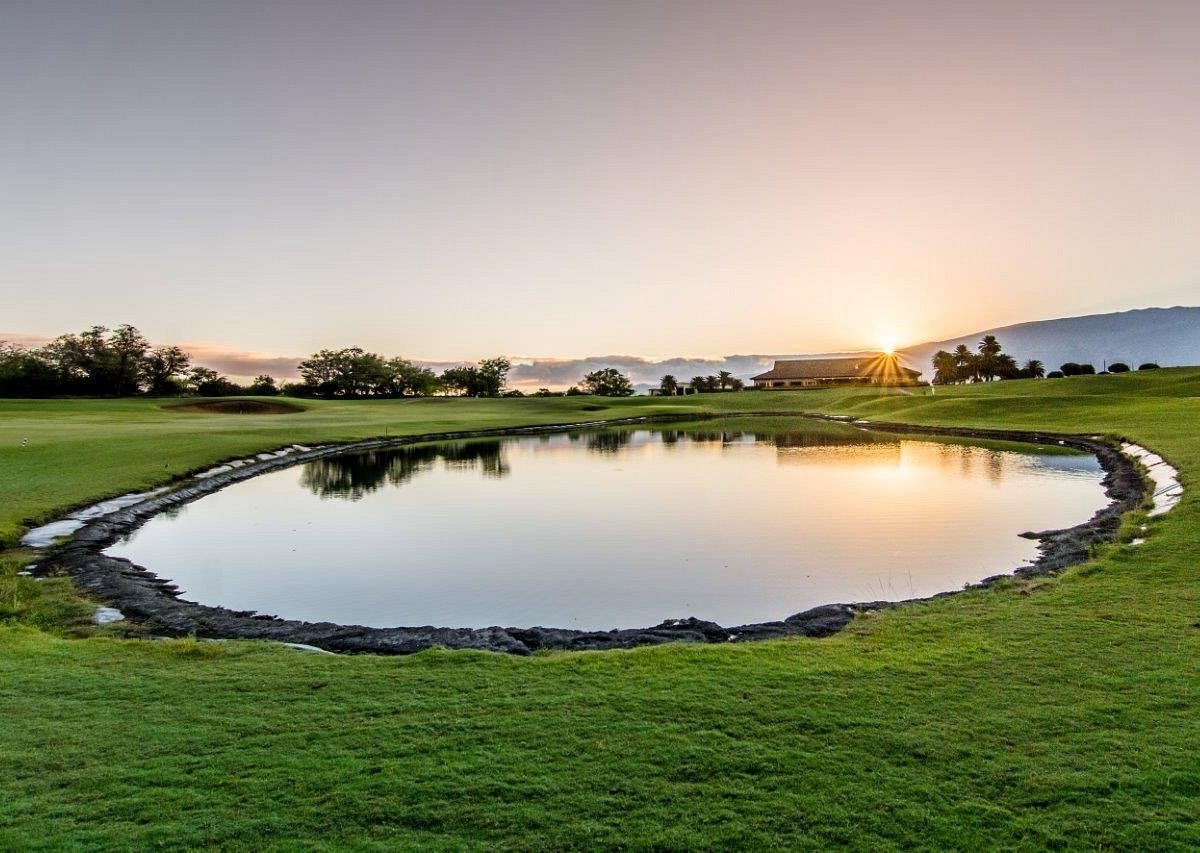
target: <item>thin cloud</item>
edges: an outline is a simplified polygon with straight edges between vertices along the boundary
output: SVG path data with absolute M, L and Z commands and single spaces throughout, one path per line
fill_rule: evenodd
M 0 332 L 0 342 L 27 348 L 34 348 L 39 347 L 49 342 L 50 338 L 43 336 L 18 333 Z
M 266 374 L 282 380 L 293 380 L 298 378 L 298 365 L 302 357 L 274 355 L 260 352 L 231 350 L 212 343 L 198 342 L 187 342 L 178 345 L 191 355 L 193 365 L 207 367 L 235 378 L 246 378 Z

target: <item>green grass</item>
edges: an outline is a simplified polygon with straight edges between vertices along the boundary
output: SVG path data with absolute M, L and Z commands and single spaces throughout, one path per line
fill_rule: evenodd
M 1128 436 L 1161 452 L 1179 467 L 1188 493 L 1172 514 L 1152 520 L 1145 546 L 1113 545 L 1059 579 L 1014 583 L 864 618 L 835 638 L 724 646 L 679 646 L 527 658 L 436 650 L 405 658 L 309 656 L 263 644 L 116 639 L 78 626 L 85 606 L 64 581 L 37 582 L 14 575 L 29 555 L 11 548 L 0 561 L 0 847 L 504 847 L 526 849 L 613 847 L 1088 847 L 1193 848 L 1200 844 L 1200 510 L 1200 370 L 1182 369 L 1121 376 L 1011 382 L 911 395 L 839 390 L 607 401 L 599 412 L 588 399 L 311 403 L 305 413 L 276 416 L 203 415 L 166 412 L 153 401 L 0 402 L 0 527 L 11 544 L 25 521 L 45 519 L 62 507 L 151 484 L 222 458 L 287 443 L 670 412 L 817 411 L 915 423 L 1031 428 Z

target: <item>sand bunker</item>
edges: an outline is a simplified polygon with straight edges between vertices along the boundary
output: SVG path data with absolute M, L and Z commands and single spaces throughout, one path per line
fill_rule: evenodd
M 290 414 L 305 411 L 302 407 L 293 404 L 280 401 L 272 402 L 257 400 L 211 400 L 166 407 L 173 411 L 197 413 L 230 414 Z

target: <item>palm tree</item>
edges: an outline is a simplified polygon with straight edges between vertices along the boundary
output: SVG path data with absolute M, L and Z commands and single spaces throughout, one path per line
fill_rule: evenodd
M 1043 363 L 1040 360 L 1032 359 L 1027 361 L 1021 372 L 1024 377 L 1029 378 L 1044 378 L 1045 372 Z
M 984 336 L 980 342 L 978 348 L 979 353 L 982 355 L 995 357 L 1002 351 L 1002 347 L 995 336 L 990 334 Z
M 934 384 L 952 384 L 958 381 L 958 360 L 954 354 L 940 349 L 933 357 L 932 362 L 935 369 L 935 374 L 933 380 Z
M 720 371 L 717 377 L 718 381 L 719 390 L 725 390 L 729 388 L 733 377 L 731 372 L 727 371 Z
M 998 361 L 1002 348 L 995 336 L 990 334 L 984 336 L 978 345 L 977 372 L 985 381 L 990 381 L 1000 373 Z
M 955 376 L 957 382 L 964 382 L 974 377 L 977 377 L 977 360 L 974 354 L 968 348 L 965 344 L 959 344 L 953 353 L 956 364 Z
M 1019 378 L 1021 372 L 1016 360 L 1010 355 L 1002 353 L 994 357 L 993 364 L 996 375 L 1003 379 Z
M 660 382 L 660 389 L 663 395 L 673 396 L 677 394 L 679 387 L 677 379 L 672 375 L 668 374 L 663 376 Z

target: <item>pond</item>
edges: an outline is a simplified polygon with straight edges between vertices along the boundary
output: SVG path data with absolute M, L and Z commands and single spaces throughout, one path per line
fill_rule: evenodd
M 470 627 L 539 625 L 590 630 L 648 626 L 669 618 L 693 616 L 729 626 L 781 618 L 823 603 L 920 598 L 1011 570 L 1036 558 L 1036 544 L 1018 533 L 1080 524 L 1106 503 L 1096 458 L 1055 446 L 996 444 L 872 433 L 851 425 L 797 420 L 742 419 L 665 428 L 638 427 L 425 444 L 321 459 L 247 480 L 151 520 L 106 552 L 132 560 L 177 583 L 185 600 L 306 620 L 383 627 L 414 625 Z

